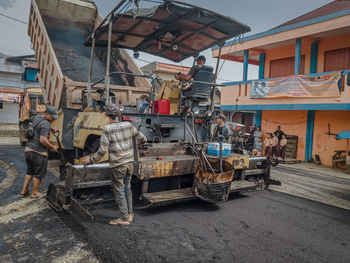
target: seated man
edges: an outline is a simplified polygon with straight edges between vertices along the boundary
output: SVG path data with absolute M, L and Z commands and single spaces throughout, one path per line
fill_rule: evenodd
M 175 74 L 175 79 L 177 80 L 181 80 L 188 81 L 195 78 L 196 75 L 200 69 L 201 69 L 203 65 L 205 65 L 206 60 L 205 56 L 201 55 L 196 60 L 197 64 L 192 66 L 188 74 L 186 75 L 180 74 L 182 73 Z
M 197 107 L 200 102 L 208 101 L 210 97 L 212 86 L 205 83 L 212 83 L 214 80 L 213 68 L 205 65 L 206 58 L 201 55 L 196 60 L 197 64 L 192 66 L 187 76 L 180 73 L 174 75 L 177 80 L 187 81 L 191 80 L 205 82 L 203 83 L 192 83 L 190 87 L 182 90 L 180 94 L 180 103 L 179 112 L 181 115 L 186 113 L 190 107 Z

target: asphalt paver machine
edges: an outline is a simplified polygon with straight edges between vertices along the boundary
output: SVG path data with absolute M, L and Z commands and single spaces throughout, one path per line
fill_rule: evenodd
M 195 58 L 203 51 L 215 45 L 222 47 L 227 40 L 250 31 L 249 27 L 229 17 L 221 15 L 206 9 L 175 0 L 153 1 L 159 4 L 150 8 L 142 8 L 142 4 L 149 1 L 131 1 L 123 0 L 116 6 L 84 42 L 84 46 L 91 46 L 91 57 L 89 77 L 84 99 L 87 108 L 76 116 L 71 134 L 75 150 L 75 164 L 67 163 L 62 183 L 50 185 L 47 196 L 50 205 L 57 210 L 77 211 L 88 218 L 92 219 L 88 206 L 108 200 L 106 193 L 111 184 L 107 162 L 84 166 L 78 162 L 84 154 L 91 154 L 98 149 L 99 142 L 98 138 L 108 121 L 103 112 L 103 107 L 96 111 L 95 103 L 91 93 L 92 87 L 100 83 L 105 83 L 104 99 L 106 103 L 118 103 L 118 94 L 110 97 L 109 86 L 110 78 L 115 75 L 131 76 L 138 78 L 148 78 L 152 84 L 148 97 L 149 103 L 148 109 L 144 112 L 126 107 L 119 121 L 129 121 L 147 137 L 148 143 L 144 145 L 138 145 L 134 141 L 134 170 L 132 186 L 135 198 L 146 206 L 156 206 L 198 198 L 210 202 L 226 201 L 230 192 L 238 192 L 265 187 L 272 183 L 278 183 L 270 178 L 270 166 L 273 162 L 265 157 L 251 158 L 246 152 L 236 153 L 223 157 L 221 150 L 219 156 L 206 155 L 207 142 L 212 139 L 212 127 L 215 119 L 214 94 L 220 84 L 216 84 L 220 59 L 219 55 L 215 71 L 211 66 L 204 66 L 194 80 L 177 85 L 179 97 L 178 110 L 177 114 L 159 114 L 154 112 L 155 98 L 157 93 L 156 76 L 150 75 L 135 74 L 128 72 L 110 72 L 108 66 L 104 77 L 95 81 L 92 80 L 94 48 L 107 48 L 107 65 L 110 65 L 111 48 L 121 48 L 150 54 L 176 62 L 180 62 L 191 57 Z M 96 140 L 87 142 L 88 135 L 95 132 Z M 183 88 L 187 86 L 193 90 L 183 97 Z M 91 146 L 88 151 L 83 147 L 87 145 Z M 107 155 L 103 160 L 108 161 Z

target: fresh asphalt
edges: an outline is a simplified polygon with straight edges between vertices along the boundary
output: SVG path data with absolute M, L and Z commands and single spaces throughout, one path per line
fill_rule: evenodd
M 0 194 L 0 262 L 212 262 L 350 262 L 350 211 L 318 202 L 274 191 L 257 191 L 231 196 L 227 202 L 213 205 L 199 201 L 194 201 L 150 209 L 136 210 L 135 221 L 129 226 L 108 226 L 109 220 L 118 216 L 118 211 L 113 203 L 90 210 L 95 218 L 94 222 L 79 221 L 79 217 L 53 211 L 42 200 L 18 200 L 17 196 L 20 191 L 25 171 L 23 149 L 18 146 L 0 146 L 0 159 L 16 168 L 18 175 L 13 183 Z M 43 192 L 49 183 L 57 181 L 56 177 L 49 173 L 42 186 Z M 4 177 L 4 168 L 0 168 L 0 184 Z M 349 195 L 345 194 L 341 198 L 348 199 Z M 280 169 L 280 174 L 289 172 Z

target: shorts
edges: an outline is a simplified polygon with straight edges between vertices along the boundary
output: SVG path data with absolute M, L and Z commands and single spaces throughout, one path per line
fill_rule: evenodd
M 47 171 L 47 167 L 48 157 L 37 153 L 36 152 L 28 151 L 30 152 L 25 152 L 25 157 L 27 168 L 27 175 L 30 175 L 35 177 L 39 179 L 43 179 L 46 175 Z

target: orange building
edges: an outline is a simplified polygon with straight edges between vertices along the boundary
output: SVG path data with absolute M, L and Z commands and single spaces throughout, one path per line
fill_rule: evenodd
M 337 140 L 333 134 L 346 130 L 350 130 L 350 87 L 349 83 L 350 61 L 350 0 L 337 0 L 295 19 L 268 31 L 246 37 L 244 42 L 233 41 L 222 46 L 221 59 L 243 62 L 243 81 L 228 83 L 221 90 L 222 94 L 221 99 L 222 110 L 231 112 L 256 111 L 256 124 L 261 125 L 263 132 L 273 132 L 277 125 L 281 125 L 282 130 L 289 135 L 298 136 L 297 153 L 297 159 L 308 161 L 318 155 L 324 165 L 332 165 L 332 156 L 336 150 L 346 150 L 346 141 Z M 248 64 L 259 65 L 259 80 L 247 80 Z M 219 57 L 219 47 L 212 49 L 213 57 Z

